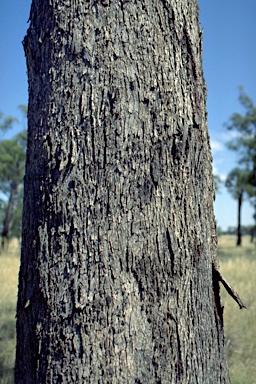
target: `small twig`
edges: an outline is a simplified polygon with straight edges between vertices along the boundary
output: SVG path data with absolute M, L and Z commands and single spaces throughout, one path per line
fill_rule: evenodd
M 222 275 L 219 270 L 215 269 L 216 276 L 218 279 L 223 285 L 226 290 L 232 298 L 236 301 L 240 308 L 241 309 L 246 307 L 243 303 L 238 294 L 233 288 Z

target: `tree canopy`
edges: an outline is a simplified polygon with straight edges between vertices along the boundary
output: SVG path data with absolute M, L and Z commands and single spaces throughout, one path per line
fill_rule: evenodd
M 227 125 L 228 130 L 231 130 L 235 132 L 234 136 L 228 143 L 228 147 L 232 150 L 236 150 L 239 154 L 239 163 L 245 171 L 246 176 L 242 177 L 247 186 L 245 188 L 250 197 L 254 197 L 256 194 L 256 108 L 251 98 L 244 92 L 242 87 L 240 87 L 239 101 L 244 109 L 245 110 L 244 114 L 236 113 L 232 114 Z

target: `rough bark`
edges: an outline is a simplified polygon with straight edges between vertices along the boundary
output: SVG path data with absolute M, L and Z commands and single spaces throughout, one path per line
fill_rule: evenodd
M 218 279 L 215 273 L 217 266 L 217 244 L 213 205 L 214 192 L 205 104 L 206 92 L 202 68 L 202 53 L 197 2 L 176 0 L 108 1 L 33 0 L 29 28 L 24 44 L 27 60 L 29 81 L 28 144 L 23 225 L 23 235 L 17 319 L 16 383 L 100 383 L 104 384 L 137 383 L 223 384 L 229 382 L 224 351 L 223 321 Z

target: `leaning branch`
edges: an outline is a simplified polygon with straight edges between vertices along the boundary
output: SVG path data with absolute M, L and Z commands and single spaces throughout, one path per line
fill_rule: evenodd
M 219 270 L 215 269 L 216 276 L 218 280 L 219 281 L 221 282 L 226 290 L 232 298 L 236 301 L 240 308 L 241 309 L 246 307 L 243 303 L 238 294 L 233 288 L 222 275 Z

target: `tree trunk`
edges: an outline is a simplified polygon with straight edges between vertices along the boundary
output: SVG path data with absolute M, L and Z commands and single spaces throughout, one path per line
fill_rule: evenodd
M 242 244 L 242 236 L 241 219 L 241 212 L 242 204 L 243 192 L 240 192 L 238 196 L 238 219 L 237 236 L 237 246 L 241 246 Z
M 24 42 L 29 78 L 28 146 L 23 223 L 23 234 L 17 318 L 16 384 L 63 383 L 121 384 L 142 383 L 221 384 L 229 382 L 224 351 L 223 322 L 218 280 L 213 272 L 217 266 L 217 246 L 213 204 L 214 192 L 205 104 L 206 90 L 202 72 L 201 41 L 197 1 L 151 0 L 135 1 L 45 1 L 33 0 L 29 30 Z

